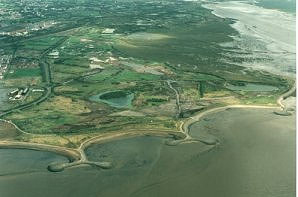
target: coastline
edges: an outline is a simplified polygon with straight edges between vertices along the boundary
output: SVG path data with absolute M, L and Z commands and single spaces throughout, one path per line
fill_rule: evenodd
M 101 135 L 93 137 L 82 142 L 78 148 L 69 148 L 58 146 L 42 144 L 25 142 L 5 141 L 0 141 L 0 148 L 8 148 L 25 149 L 41 151 L 53 152 L 64 156 L 69 159 L 69 163 L 66 163 L 49 165 L 48 169 L 55 172 L 62 171 L 67 168 L 82 165 L 94 165 L 98 167 L 106 169 L 112 167 L 112 164 L 107 162 L 95 162 L 89 161 L 85 154 L 85 149 L 89 146 L 95 143 L 103 143 L 109 141 L 126 137 L 144 136 L 145 135 L 167 137 L 177 137 L 182 134 L 185 137 L 182 139 L 175 139 L 166 143 L 168 145 L 177 145 L 181 143 L 194 142 L 198 142 L 198 141 L 207 145 L 217 145 L 217 140 L 206 141 L 205 139 L 195 139 L 190 136 L 189 131 L 190 126 L 198 121 L 207 114 L 219 112 L 231 108 L 249 108 L 270 109 L 274 109 L 283 111 L 287 107 L 281 102 L 284 100 L 296 91 L 296 83 L 294 83 L 292 88 L 286 92 L 280 95 L 276 102 L 278 106 L 250 105 L 230 105 L 208 109 L 208 110 L 201 112 L 185 120 L 180 126 L 180 131 L 164 132 L 150 130 L 142 131 L 138 130 L 134 131 L 128 131 L 117 133 L 108 134 L 103 136 Z M 20 129 L 15 124 L 10 121 L 1 119 L 1 120 L 11 124 L 18 130 L 22 132 L 27 134 L 27 132 L 24 132 Z
M 64 156 L 68 158 L 70 162 L 74 162 L 80 160 L 80 154 L 77 150 L 63 147 L 59 146 L 55 146 L 51 145 L 34 143 L 24 142 L 4 141 L 0 141 L 0 148 L 5 149 L 24 149 L 42 151 L 51 152 L 56 153 L 60 155 Z
M 259 57 L 266 57 L 259 54 L 266 54 L 273 60 L 269 62 L 260 62 L 256 61 L 238 64 L 241 66 L 258 70 L 264 70 L 271 73 L 295 78 L 295 62 L 296 58 L 295 33 L 295 17 L 293 14 L 282 11 L 260 7 L 246 2 L 236 1 L 226 1 L 228 2 L 206 3 L 201 6 L 211 11 L 214 16 L 225 19 L 231 18 L 234 22 L 229 25 L 240 34 L 232 37 L 234 41 L 229 43 L 223 43 L 233 46 L 239 47 L 239 50 L 244 52 L 248 51 L 252 53 L 251 58 Z M 252 47 L 244 43 L 256 42 L 261 46 L 255 45 Z M 275 23 L 270 22 L 275 19 Z

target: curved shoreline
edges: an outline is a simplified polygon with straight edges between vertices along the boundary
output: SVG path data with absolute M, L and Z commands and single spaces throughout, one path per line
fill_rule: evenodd
M 236 109 L 243 108 L 248 108 L 267 109 L 280 109 L 280 107 L 263 106 L 253 105 L 226 105 L 228 106 L 219 107 L 210 109 L 191 117 L 180 125 L 180 129 L 186 136 L 186 138 L 181 140 L 176 140 L 177 142 L 175 143 L 181 143 L 189 141 L 198 141 L 203 143 L 207 145 L 213 145 L 217 144 L 217 141 L 216 140 L 212 141 L 207 141 L 203 139 L 195 139 L 190 136 L 189 131 L 189 127 L 193 124 L 199 121 L 200 121 L 200 119 L 206 115 L 218 112 L 223 111 L 227 109 L 232 109 L 232 108 Z
M 213 108 L 209 109 L 191 117 L 185 121 L 180 125 L 180 131 L 184 133 L 186 136 L 186 138 L 182 140 L 178 141 L 178 143 L 195 140 L 199 141 L 208 145 L 214 145 L 217 143 L 216 141 L 212 142 L 207 142 L 203 140 L 197 139 L 193 139 L 189 134 L 189 127 L 196 122 L 197 122 L 204 116 L 208 114 L 213 113 L 219 112 L 227 109 L 234 108 L 248 108 L 267 109 L 281 109 L 282 111 L 286 110 L 286 106 L 281 102 L 287 98 L 296 91 L 296 82 L 295 82 L 292 87 L 292 88 L 278 97 L 277 102 L 276 100 L 278 106 L 273 106 L 253 105 L 229 105 L 221 107 Z
M 189 127 L 196 122 L 197 122 L 204 116 L 211 113 L 215 113 L 221 111 L 232 108 L 248 108 L 271 109 L 278 109 L 285 110 L 286 106 L 281 102 L 284 100 L 296 91 L 296 81 L 292 88 L 277 98 L 277 102 L 278 106 L 246 105 L 229 105 L 221 107 L 212 108 L 202 112 L 187 119 L 180 125 L 180 131 L 173 131 L 163 132 L 151 130 L 141 131 L 139 130 L 122 132 L 118 133 L 114 133 L 103 136 L 101 135 L 90 138 L 82 142 L 79 147 L 75 149 L 58 146 L 42 144 L 25 142 L 4 141 L 0 141 L 0 148 L 10 148 L 25 149 L 52 152 L 65 156 L 69 159 L 69 163 L 52 164 L 48 166 L 48 170 L 55 172 L 62 171 L 67 168 L 82 165 L 89 165 L 94 166 L 105 169 L 111 168 L 112 164 L 108 162 L 97 162 L 89 161 L 85 154 L 85 149 L 92 144 L 97 143 L 103 143 L 107 141 L 118 139 L 124 137 L 131 137 L 148 135 L 153 136 L 171 137 L 181 135 L 181 134 L 185 137 L 182 139 L 174 140 L 167 142 L 167 145 L 176 145 L 181 143 L 190 142 L 199 142 L 203 143 L 207 145 L 216 145 L 218 142 L 215 140 L 207 141 L 204 139 L 195 139 L 190 136 L 189 131 Z M 17 125 L 10 121 L 2 119 L 0 120 L 13 125 L 17 130 L 25 134 L 34 135 L 21 130 Z
M 68 158 L 70 162 L 74 162 L 80 160 L 81 157 L 79 152 L 77 150 L 63 147 L 59 146 L 50 145 L 34 143 L 24 142 L 4 141 L 0 141 L 0 148 L 5 149 L 24 149 L 42 151 L 51 152 L 56 153 L 60 155 L 64 156 Z
M 295 81 L 291 89 L 286 92 L 280 96 L 279 97 L 277 100 L 277 103 L 282 109 L 283 110 L 287 107 L 281 102 L 286 99 L 292 94 L 296 91 L 296 81 Z

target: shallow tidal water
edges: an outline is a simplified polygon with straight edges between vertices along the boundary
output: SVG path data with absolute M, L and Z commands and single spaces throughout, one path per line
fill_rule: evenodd
M 67 161 L 61 156 L 51 153 L 28 150 L 0 149 L 0 197 L 7 197 L 30 196 L 30 197 L 47 196 L 63 197 L 68 196 L 100 197 L 127 196 L 145 197 L 154 196 L 173 197 L 177 196 L 198 197 L 230 196 L 245 197 L 287 197 L 295 195 L 295 115 L 289 117 L 274 115 L 272 110 L 240 109 L 232 109 L 205 116 L 200 122 L 191 125 L 191 135 L 197 138 L 218 138 L 219 144 L 215 146 L 206 145 L 201 143 L 191 143 L 174 146 L 165 146 L 165 141 L 170 139 L 148 136 L 125 138 L 99 144 L 92 145 L 85 151 L 90 160 L 103 161 L 110 161 L 114 164 L 112 169 L 104 170 L 88 166 L 69 169 L 59 173 L 51 173 L 46 170 L 47 164 L 56 161 Z

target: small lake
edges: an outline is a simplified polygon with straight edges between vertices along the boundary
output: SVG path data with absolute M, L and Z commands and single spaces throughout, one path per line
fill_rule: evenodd
M 110 91 L 98 94 L 91 97 L 90 98 L 91 101 L 102 102 L 107 104 L 113 107 L 118 108 L 127 108 L 131 107 L 132 102 L 134 98 L 134 94 L 129 92 L 119 90 L 117 91 Z
M 280 90 L 278 88 L 274 86 L 261 84 L 253 83 L 244 83 L 240 85 L 227 84 L 226 87 L 227 89 L 235 91 L 254 91 L 267 92 Z

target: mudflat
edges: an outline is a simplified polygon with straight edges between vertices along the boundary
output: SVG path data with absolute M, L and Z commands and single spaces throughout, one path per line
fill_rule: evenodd
M 44 152 L 25 150 L 4 149 L 0 151 L 0 187 L 1 195 L 8 197 L 21 196 L 26 190 L 26 195 L 33 197 L 38 196 L 110 196 L 191 196 L 201 196 L 205 197 L 222 196 L 254 197 L 295 196 L 295 115 L 289 116 L 276 116 L 271 109 L 228 109 L 224 111 L 206 115 L 202 119 L 191 126 L 190 135 L 195 138 L 214 138 L 218 141 L 218 145 L 206 145 L 199 142 L 182 144 L 175 146 L 167 146 L 165 141 L 170 139 L 147 136 L 134 137 L 119 139 L 100 144 L 94 144 L 87 148 L 86 155 L 90 160 L 99 161 L 110 161 L 114 164 L 112 169 L 105 170 L 90 166 L 71 168 L 59 173 L 53 173 L 45 171 L 47 164 L 44 159 L 45 156 L 48 162 L 62 162 L 61 158 L 55 155 Z M 20 151 L 19 154 L 10 154 L 11 151 Z M 32 162 L 28 162 L 30 158 Z

